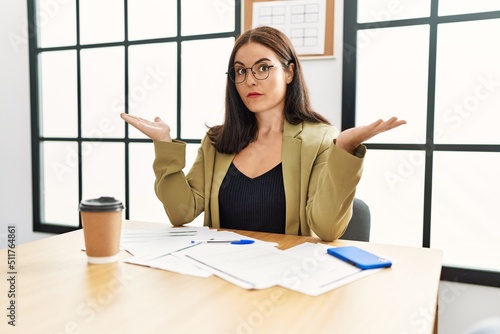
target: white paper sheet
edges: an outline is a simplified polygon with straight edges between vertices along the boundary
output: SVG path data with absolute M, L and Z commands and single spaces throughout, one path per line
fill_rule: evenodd
M 382 269 L 362 270 L 327 254 L 326 249 L 331 246 L 321 244 L 305 243 L 284 251 L 262 247 L 258 245 L 202 245 L 179 252 L 177 256 L 185 256 L 201 266 L 211 273 L 245 289 L 262 289 L 277 285 L 312 296 L 316 296 L 376 272 Z
M 152 259 L 148 259 L 143 257 L 134 257 L 125 261 L 125 262 L 138 265 L 145 266 L 153 268 L 165 270 L 188 275 L 206 278 L 212 276 L 212 274 L 205 270 L 196 266 L 191 263 L 186 261 L 181 258 L 177 257 L 173 254 L 168 254 L 168 255 L 157 257 Z
M 250 238 L 230 231 L 220 231 L 203 228 L 199 228 L 198 230 L 194 230 L 195 234 L 187 234 L 178 233 L 173 236 L 166 230 L 163 229 L 158 231 L 154 230 L 138 232 L 137 234 L 130 232 L 122 233 L 121 246 L 131 254 L 137 256 L 144 256 L 149 255 L 153 256 L 170 253 L 191 245 L 192 241 L 207 240 L 213 239 L 218 240 L 233 240 L 248 239 L 253 240 L 258 244 L 270 246 L 277 246 L 277 243 L 272 243 Z M 191 228 L 185 231 L 193 231 Z
M 196 235 L 190 236 L 168 236 L 166 231 L 162 230 L 157 235 L 156 230 L 148 231 L 143 231 L 136 235 L 133 231 L 129 232 L 132 237 L 127 237 L 128 241 L 122 242 L 123 247 L 135 257 L 124 259 L 124 262 L 144 266 L 185 274 L 201 277 L 206 277 L 211 276 L 211 272 L 206 270 L 200 269 L 200 265 L 188 260 L 184 257 L 177 256 L 178 252 L 198 246 L 198 242 L 205 240 L 236 240 L 247 239 L 254 240 L 255 244 L 265 248 L 274 248 L 278 243 L 267 242 L 246 237 L 235 232 L 211 230 L 203 228 L 198 230 Z M 210 248 L 218 245 L 210 244 Z M 248 245 L 232 245 L 242 247 Z
M 191 240 L 212 238 L 217 232 L 216 230 L 211 230 L 206 227 L 177 227 L 168 226 L 156 229 L 132 230 L 123 230 L 121 236 L 121 246 L 130 253 L 136 256 L 140 256 L 166 254 L 189 245 Z
M 322 294 L 376 272 L 382 269 L 363 270 L 332 256 L 327 253 L 327 248 L 331 248 L 332 246 L 322 244 L 304 243 L 284 251 L 296 260 L 294 267 L 285 272 L 279 284 L 280 286 L 309 295 L 314 296 Z
M 239 245 L 223 244 L 219 245 L 209 244 L 204 244 L 191 248 L 178 253 L 177 256 L 185 256 L 189 259 L 209 272 L 245 289 L 262 289 L 274 286 L 279 282 L 281 273 L 294 264 L 294 259 L 285 254 L 283 251 L 257 244 L 247 245 Z

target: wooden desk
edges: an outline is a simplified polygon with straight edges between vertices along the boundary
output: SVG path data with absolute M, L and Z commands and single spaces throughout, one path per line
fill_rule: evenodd
M 83 250 L 83 236 L 80 230 L 17 246 L 16 331 L 7 324 L 8 304 L 7 249 L 0 250 L 3 272 L 0 287 L 1 314 L 0 333 L 115 333 L 215 333 L 219 334 L 230 333 L 384 333 L 432 333 L 436 326 L 436 306 L 441 266 L 441 251 L 338 240 L 331 245 L 357 245 L 398 260 L 392 267 L 317 297 L 312 297 L 279 287 L 262 290 L 244 290 L 215 276 L 205 279 L 120 262 L 103 265 L 88 265 Z M 308 241 L 320 242 L 314 238 L 237 231 L 242 234 L 268 241 L 278 242 L 283 249 Z M 124 222 L 127 228 L 157 228 L 159 224 Z M 131 255 L 121 252 L 122 259 Z

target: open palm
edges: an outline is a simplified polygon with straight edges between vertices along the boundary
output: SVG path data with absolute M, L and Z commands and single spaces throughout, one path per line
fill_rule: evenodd
M 364 142 L 380 133 L 393 129 L 403 124 L 406 124 L 406 121 L 402 120 L 398 120 L 395 116 L 386 121 L 380 119 L 368 125 L 364 125 L 355 127 L 342 131 L 339 135 L 336 140 L 336 145 L 350 153 L 353 153 L 356 148 Z
M 172 140 L 170 136 L 170 128 L 167 123 L 166 123 L 158 117 L 155 118 L 153 122 L 139 117 L 124 113 L 119 116 L 128 123 L 136 128 L 141 132 L 153 140 L 171 142 Z

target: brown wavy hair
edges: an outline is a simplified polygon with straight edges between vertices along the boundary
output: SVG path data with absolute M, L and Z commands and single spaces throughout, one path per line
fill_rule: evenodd
M 330 124 L 327 119 L 313 110 L 311 106 L 307 88 L 303 77 L 301 65 L 291 42 L 285 34 L 273 27 L 262 26 L 246 31 L 237 38 L 228 62 L 228 70 L 234 66 L 235 54 L 243 45 L 252 42 L 258 43 L 272 50 L 277 56 L 282 65 L 286 67 L 294 63 L 294 73 L 293 78 L 286 90 L 284 110 L 284 117 L 290 124 L 298 124 L 304 121 L 315 123 L 321 123 Z M 214 143 L 216 150 L 221 153 L 234 154 L 239 152 L 258 137 L 258 129 L 255 114 L 246 107 L 238 93 L 235 84 L 228 77 L 226 85 L 225 114 L 223 124 L 210 127 L 207 133 L 209 137 Z

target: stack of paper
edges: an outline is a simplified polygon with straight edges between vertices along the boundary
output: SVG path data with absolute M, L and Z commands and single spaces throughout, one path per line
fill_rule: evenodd
M 167 227 L 155 230 L 127 230 L 122 232 L 122 247 L 135 256 L 124 261 L 125 262 L 201 277 L 217 276 L 245 289 L 262 289 L 278 285 L 307 295 L 316 296 L 375 272 L 382 269 L 362 270 L 326 253 L 330 245 L 307 243 L 282 251 L 276 248 L 277 244 L 253 239 L 254 243 L 248 244 L 214 243 L 214 241 L 224 241 L 246 239 L 251 239 L 233 232 L 211 230 L 205 227 L 185 227 L 179 228 Z M 206 243 L 209 239 L 213 243 Z
M 380 270 L 381 269 L 363 270 L 327 254 L 326 250 L 331 246 L 321 244 L 305 243 L 283 251 L 257 245 L 248 247 L 232 247 L 228 249 L 227 245 L 200 245 L 191 249 L 180 252 L 176 256 L 184 256 L 208 271 L 234 284 L 247 289 L 262 289 L 277 285 L 312 296 L 316 296 Z
M 121 247 L 134 256 L 128 259 L 124 262 L 187 274 L 202 277 L 208 277 L 212 275 L 209 271 L 203 269 L 182 257 L 178 256 L 174 256 L 177 252 L 197 246 L 199 242 L 207 240 L 232 240 L 249 239 L 253 240 L 255 244 L 264 245 L 268 247 L 273 247 L 277 245 L 276 243 L 271 243 L 253 239 L 228 231 L 222 231 L 212 230 L 206 227 L 166 227 L 162 228 L 149 230 L 123 230 L 121 238 Z M 247 246 L 245 245 L 235 245 L 238 246 Z

